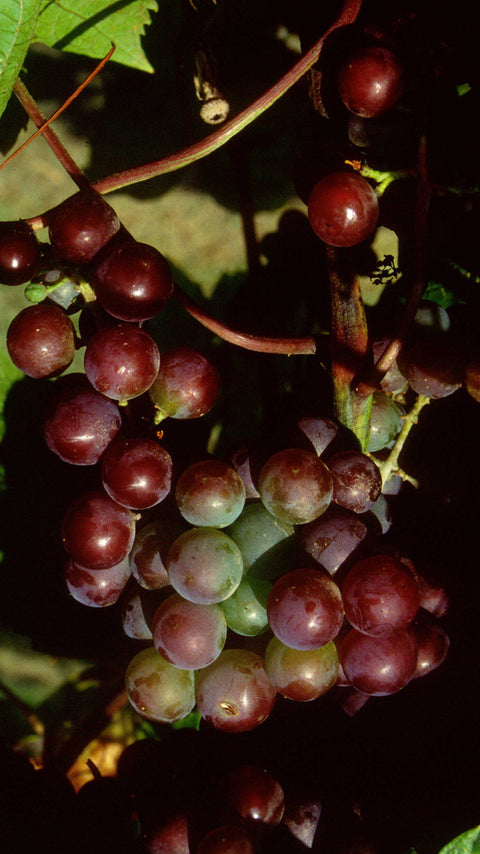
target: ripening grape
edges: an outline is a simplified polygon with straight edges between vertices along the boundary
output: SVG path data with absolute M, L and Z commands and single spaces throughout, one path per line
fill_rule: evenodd
M 231 538 L 217 528 L 197 527 L 189 530 L 179 536 L 174 542 L 169 550 L 166 564 L 170 582 L 176 591 L 189 601 L 201 604 L 215 604 L 223 601 L 233 594 L 241 582 L 243 574 L 243 564 L 240 551 Z
M 327 467 L 314 452 L 292 448 L 280 451 L 269 458 L 261 469 L 258 486 L 263 503 L 271 513 L 282 521 L 293 524 L 301 524 L 309 522 L 318 517 L 327 509 L 332 499 L 333 489 L 332 477 Z
M 335 645 L 332 640 L 320 648 L 305 650 L 292 649 L 274 636 L 269 643 L 265 653 L 265 669 L 269 679 L 280 694 L 292 700 L 304 702 L 316 699 L 328 692 L 336 683 L 338 672 L 338 653 Z
M 169 453 L 154 440 L 141 438 L 130 439 L 117 439 L 110 444 L 102 459 L 102 483 L 107 493 L 120 504 L 132 509 L 143 510 L 158 505 L 170 493 L 172 474 L 172 461 Z
M 336 637 L 342 625 L 344 614 L 340 589 L 327 573 L 313 568 L 300 568 L 286 573 L 277 580 L 269 596 L 267 608 L 269 624 L 276 637 L 289 647 L 300 650 L 312 650 L 323 646 Z
M 160 519 L 149 523 L 137 530 L 132 550 L 130 556 L 130 565 L 133 576 L 142 587 L 148 590 L 160 589 L 170 584 L 169 578 L 165 565 L 169 548 L 177 537 L 184 532 L 184 528 L 176 520 Z
M 202 670 L 197 674 L 196 691 L 197 706 L 203 718 L 217 728 L 229 732 L 240 732 L 250 730 L 262 723 L 272 711 L 276 695 L 276 691 L 266 675 L 262 658 L 255 653 L 242 649 L 229 649 L 223 651 L 215 662 Z
M 352 247 L 366 240 L 376 229 L 379 214 L 377 197 L 371 185 L 359 174 L 346 172 L 331 173 L 315 185 L 308 199 L 308 217 L 313 230 L 326 244 L 337 247 Z
M 375 391 L 372 397 L 372 403 L 370 423 L 370 430 L 368 438 L 367 450 L 370 454 L 383 449 L 392 447 L 395 440 L 403 426 L 403 420 L 404 410 L 390 397 L 384 391 Z
M 268 629 L 267 603 L 269 594 L 273 586 L 268 580 L 246 576 L 232 595 L 220 603 L 223 612 L 228 626 L 231 630 L 242 636 L 257 636 Z
M 328 459 L 328 467 L 333 477 L 333 501 L 346 509 L 359 514 L 365 512 L 371 508 L 380 494 L 382 486 L 382 479 L 380 471 L 375 462 L 365 454 L 358 451 L 344 451 L 336 454 Z
M 324 515 L 301 528 L 299 536 L 299 544 L 303 550 L 332 575 L 334 575 L 344 562 L 358 547 L 367 535 L 367 528 L 364 522 L 355 514 L 340 507 L 331 506 Z
M 127 583 L 130 576 L 128 556 L 118 564 L 104 569 L 90 570 L 75 564 L 72 560 L 68 561 L 65 571 L 65 578 L 68 590 L 74 599 L 84 605 L 92 607 L 106 607 L 117 602 Z
M 70 318 L 58 306 L 45 302 L 38 305 L 31 305 L 22 310 L 12 321 L 7 332 L 7 348 L 12 362 L 28 376 L 35 378 L 51 378 L 63 372 L 71 363 L 75 354 L 75 332 Z
M 262 501 L 255 500 L 246 504 L 241 514 L 229 527 L 228 534 L 237 544 L 242 554 L 245 572 L 254 569 L 255 573 L 261 566 L 264 573 L 267 569 L 267 564 L 271 564 L 273 573 L 276 577 L 284 564 L 286 569 L 291 556 L 291 543 L 295 530 L 293 525 L 282 521 L 268 511 Z
M 245 502 L 245 489 L 241 478 L 232 466 L 218 460 L 211 459 L 195 463 L 188 467 L 179 478 L 175 490 L 175 496 L 177 507 L 183 518 L 191 524 L 197 526 L 207 526 L 221 528 L 231 524 L 242 512 Z
M 122 593 L 121 602 L 121 610 L 122 628 L 127 637 L 138 640 L 152 640 L 152 632 L 147 617 L 145 606 L 145 598 L 142 594 L 143 592 L 132 578 Z
M 200 417 L 206 414 L 216 402 L 219 392 L 219 376 L 215 367 L 202 354 L 191 348 L 179 347 L 162 353 L 160 369 L 156 378 L 149 391 L 150 398 L 161 416 L 184 420 Z
M 154 645 L 166 660 L 177 667 L 187 670 L 196 670 L 206 667 L 218 658 L 225 644 L 227 627 L 222 609 L 217 604 L 203 605 L 188 601 L 175 592 L 162 602 L 155 613 L 152 629 Z
M 141 651 L 129 662 L 125 677 L 125 684 L 129 700 L 136 711 L 143 717 L 156 722 L 171 723 L 184 718 L 193 710 L 195 703 L 194 672 L 175 667 L 164 659 L 153 645 Z

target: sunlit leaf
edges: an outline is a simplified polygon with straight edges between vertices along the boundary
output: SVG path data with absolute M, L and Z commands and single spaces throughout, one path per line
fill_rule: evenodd
M 22 67 L 27 50 L 34 35 L 39 11 L 45 0 L 1 0 L 0 7 L 0 116 L 1 116 L 10 98 L 12 88 Z

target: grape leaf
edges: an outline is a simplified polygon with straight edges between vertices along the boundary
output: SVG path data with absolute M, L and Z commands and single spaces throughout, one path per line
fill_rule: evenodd
M 439 854 L 480 854 L 480 826 L 478 826 L 457 837 L 440 850 Z
M 0 116 L 1 116 L 9 100 L 14 83 L 22 67 L 27 50 L 34 35 L 39 11 L 44 0 L 1 0 L 0 7 Z
M 80 54 L 97 59 L 103 58 L 109 52 L 112 41 L 116 47 L 113 59 L 122 64 L 144 71 L 152 72 L 153 68 L 147 59 L 141 45 L 141 38 L 151 19 L 150 11 L 158 11 L 158 0 L 84 0 L 80 3 L 76 0 L 42 0 L 39 14 L 35 40 L 54 48 Z

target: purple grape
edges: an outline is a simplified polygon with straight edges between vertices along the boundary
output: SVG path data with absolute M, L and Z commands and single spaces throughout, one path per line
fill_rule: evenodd
M 148 590 L 160 589 L 170 584 L 166 566 L 165 567 L 168 551 L 174 541 L 184 530 L 183 526 L 172 520 L 165 519 L 152 522 L 144 526 L 137 531 L 130 557 L 130 563 L 132 575 L 142 587 Z
M 378 465 L 366 455 L 358 451 L 345 451 L 336 454 L 328 460 L 328 467 L 333 477 L 333 501 L 346 509 L 356 513 L 363 513 L 370 509 L 380 494 L 382 485 L 382 479 Z
M 402 66 L 396 56 L 389 50 L 378 45 L 358 47 L 342 65 L 338 77 L 338 88 L 341 99 L 349 111 L 364 118 L 373 118 L 392 108 L 402 95 L 404 86 Z
M 195 703 L 194 672 L 175 667 L 164 659 L 153 646 L 141 651 L 131 660 L 127 668 L 125 678 L 125 684 L 129 700 L 136 711 L 143 717 L 156 722 L 171 723 L 184 718 L 193 710 Z
M 280 451 L 270 457 L 261 469 L 258 485 L 262 501 L 270 512 L 284 522 L 299 524 L 309 522 L 318 517 L 327 509 L 332 499 L 333 489 L 332 477 L 326 466 L 313 452 L 293 448 Z
M 464 375 L 464 360 L 455 340 L 449 333 L 423 329 L 416 332 L 402 351 L 399 358 L 399 365 L 410 386 L 417 394 L 421 394 L 434 399 L 446 397 L 455 392 L 461 386 Z
M 182 534 L 174 541 L 168 553 L 167 568 L 171 586 L 187 600 L 199 604 L 215 604 L 225 600 L 238 588 L 243 576 L 243 563 L 240 551 L 232 539 L 222 532 L 214 528 L 204 527 L 196 527 Z
M 245 491 L 243 482 L 234 468 L 218 460 L 211 459 L 195 463 L 187 468 L 182 474 L 178 480 L 175 491 L 176 504 L 181 515 L 192 525 L 222 528 L 232 523 L 242 512 L 245 502 Z
M 72 560 L 68 561 L 65 572 L 65 578 L 68 590 L 75 600 L 84 605 L 97 608 L 111 605 L 118 601 L 127 583 L 130 576 L 128 557 L 122 560 L 119 564 L 103 569 L 90 570 L 75 564 Z
M 241 732 L 253 729 L 266 720 L 273 708 L 276 692 L 266 675 L 262 658 L 255 653 L 241 649 L 229 649 L 222 652 L 215 662 L 202 670 L 197 674 L 196 691 L 197 706 L 203 718 L 218 729 L 230 732 Z
M 120 229 L 120 222 L 114 210 L 97 193 L 80 191 L 66 200 L 51 213 L 49 219 L 49 238 L 57 256 L 60 260 L 70 264 L 86 264 L 92 260 L 102 248 Z
M 343 611 L 342 598 L 339 588 L 327 573 L 313 568 L 301 568 L 286 573 L 277 580 L 269 596 L 267 609 L 270 628 L 278 639 L 288 646 L 298 650 L 311 650 L 324 646 L 338 634 L 343 622 Z
M 170 266 L 162 254 L 155 248 L 146 244 L 129 240 L 112 247 L 108 254 L 103 253 L 95 267 L 93 275 L 95 292 L 100 305 L 113 316 L 121 320 L 140 322 L 153 318 L 163 309 L 173 290 L 173 279 Z
M 434 619 L 430 618 L 425 614 L 422 614 L 422 618 L 417 620 L 412 624 L 411 631 L 417 645 L 417 660 L 416 669 L 413 678 L 417 678 L 426 675 L 434 670 L 442 664 L 446 657 L 450 646 L 450 639 L 444 630 Z
M 24 284 L 31 280 L 40 270 L 42 258 L 41 248 L 33 231 L 26 222 L 20 221 L 16 222 L 0 222 L 0 283 L 13 286 Z
M 121 424 L 121 416 L 118 406 L 111 400 L 105 397 L 92 388 L 84 375 L 78 375 L 78 379 L 65 383 L 57 380 L 45 415 L 43 429 L 45 441 L 50 449 L 65 462 L 76 465 L 92 465 L 98 462 L 103 453 L 119 431 Z
M 162 353 L 160 369 L 156 378 L 149 391 L 150 396 L 160 416 L 178 419 L 190 419 L 200 417 L 209 412 L 217 400 L 219 392 L 219 376 L 215 367 L 201 354 L 195 350 L 185 347 L 180 347 Z
M 7 348 L 12 362 L 26 375 L 35 378 L 51 378 L 63 372 L 71 363 L 75 354 L 75 332 L 70 318 L 58 307 L 50 303 L 42 303 L 26 307 L 12 321 L 7 332 Z
M 202 605 L 190 602 L 175 593 L 164 600 L 155 613 L 152 630 L 154 645 L 166 660 L 177 667 L 187 670 L 196 670 L 206 667 L 218 658 L 225 644 L 227 627 L 224 615 L 219 605 Z
M 169 453 L 154 440 L 139 438 L 116 440 L 110 444 L 102 459 L 102 480 L 104 488 L 111 498 L 123 506 L 133 509 L 142 510 L 152 507 L 163 501 L 170 491 L 172 475 L 172 461 Z
M 149 389 L 157 375 L 160 364 L 160 357 L 157 346 L 151 336 L 142 329 L 132 325 L 123 324 L 112 328 L 105 328 L 98 331 L 89 341 L 86 348 L 84 362 L 86 375 L 95 389 L 110 398 L 122 401 L 137 397 Z
M 122 593 L 121 602 L 122 626 L 125 634 L 129 637 L 136 640 L 152 640 L 152 632 L 145 613 L 143 592 L 136 582 L 132 579 Z
M 277 637 L 273 637 L 269 643 L 265 655 L 265 669 L 268 677 L 278 692 L 283 696 L 296 701 L 304 702 L 317 699 L 329 691 L 336 683 L 338 672 L 338 655 L 336 647 L 332 641 L 317 649 L 303 650 L 293 649 L 280 641 Z
M 403 689 L 414 676 L 417 664 L 417 644 L 410 630 L 405 630 L 379 637 L 370 637 L 352 628 L 342 641 L 340 659 L 347 678 L 355 688 L 365 694 L 379 696 L 389 695 Z
M 367 528 L 364 523 L 356 514 L 338 507 L 331 507 L 319 518 L 300 528 L 299 541 L 300 547 L 318 563 L 333 576 L 348 557 L 354 553 L 367 534 Z
M 407 628 L 414 619 L 420 606 L 420 593 L 415 577 L 402 561 L 387 555 L 375 555 L 362 560 L 351 568 L 343 581 L 342 592 L 345 615 L 352 626 L 366 635 L 381 636 Z
M 62 529 L 62 539 L 65 548 L 75 563 L 87 569 L 104 569 L 120 563 L 129 553 L 133 544 L 135 532 L 135 517 L 131 511 L 117 504 L 104 491 L 92 491 L 83 494 L 73 501 L 65 513 Z
M 339 430 L 338 425 L 330 419 L 325 417 L 304 416 L 297 421 L 297 427 L 308 439 L 313 447 L 318 456 L 321 456 L 338 434 Z

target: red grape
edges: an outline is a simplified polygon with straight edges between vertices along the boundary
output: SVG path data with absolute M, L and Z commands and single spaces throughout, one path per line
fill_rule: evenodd
M 343 611 L 342 598 L 339 588 L 327 573 L 313 568 L 301 568 L 286 573 L 277 580 L 269 596 L 267 609 L 269 624 L 276 637 L 288 646 L 298 650 L 311 650 L 324 646 L 337 635 L 343 622 Z
M 299 542 L 303 550 L 333 576 L 343 563 L 354 551 L 367 535 L 367 527 L 354 513 L 337 507 L 331 507 L 324 515 L 301 528 L 299 536 Z
M 372 118 L 391 108 L 403 94 L 403 69 L 395 55 L 388 49 L 378 46 L 359 47 L 341 67 L 338 78 L 338 86 L 340 97 L 347 108 L 353 113 L 364 118 Z
M 49 221 L 49 238 L 57 256 L 62 261 L 73 264 L 85 264 L 91 261 L 100 250 L 120 229 L 120 222 L 114 210 L 98 195 L 93 192 L 80 191 L 62 203 L 51 213 Z
M 381 637 L 371 637 L 361 633 L 354 628 L 344 638 L 341 646 L 340 659 L 346 676 L 353 686 L 365 694 L 380 696 L 392 694 L 405 687 L 414 676 L 417 664 L 417 644 L 410 630 L 400 631 Z
M 378 465 L 366 455 L 358 451 L 344 451 L 336 454 L 328 459 L 328 466 L 333 478 L 333 500 L 343 507 L 356 513 L 363 513 L 370 509 L 380 494 L 382 485 L 382 479 Z
M 0 222 L 0 283 L 13 286 L 27 283 L 38 273 L 41 265 L 42 255 L 40 246 L 34 233 L 26 222 Z
M 265 668 L 267 675 L 274 686 L 281 695 L 293 700 L 302 702 L 314 700 L 328 692 L 336 683 L 338 672 L 338 655 L 336 647 L 332 641 L 317 649 L 301 650 L 290 648 L 275 637 L 270 641 L 265 653 Z
M 80 566 L 69 560 L 65 572 L 65 579 L 69 591 L 75 600 L 84 605 L 92 607 L 106 607 L 117 602 L 127 583 L 130 573 L 128 557 L 126 557 L 119 564 L 103 569 L 90 570 Z
M 262 825 L 269 826 L 276 826 L 281 822 L 284 811 L 285 801 L 283 789 L 277 779 L 265 768 L 255 765 L 243 765 L 231 771 L 222 781 L 226 802 L 255 829 Z
M 372 234 L 376 228 L 379 214 L 377 196 L 368 182 L 357 173 L 339 172 L 330 174 L 315 185 L 308 199 L 308 217 L 313 230 L 326 244 L 337 247 L 349 247 L 359 244 Z
M 270 512 L 282 521 L 297 524 L 309 522 L 321 515 L 328 507 L 332 498 L 333 488 L 332 477 L 327 467 L 314 452 L 293 448 L 280 451 L 270 457 L 261 469 L 258 485 L 262 501 Z
M 139 438 L 116 440 L 110 444 L 102 459 L 102 482 L 107 493 L 120 504 L 132 509 L 143 510 L 154 506 L 161 502 L 170 493 L 172 473 L 172 461 L 169 453 L 154 440 Z
M 132 325 L 124 324 L 111 328 L 102 328 L 88 342 L 85 353 L 84 364 L 87 377 L 96 390 L 115 400 L 129 400 L 142 394 L 150 388 L 157 374 L 160 364 L 160 357 L 157 346 L 152 337 L 144 330 Z
M 175 491 L 176 504 L 182 516 L 191 524 L 197 526 L 207 526 L 222 528 L 234 522 L 243 510 L 245 502 L 245 490 L 242 479 L 232 466 L 217 460 L 210 459 L 192 464 L 182 474 L 178 480 Z
M 12 320 L 7 333 L 7 348 L 12 362 L 25 374 L 34 378 L 50 378 L 58 375 L 70 365 L 75 354 L 75 332 L 70 318 L 58 307 L 50 303 L 42 303 L 26 307 Z
M 401 560 L 385 555 L 373 555 L 352 566 L 345 578 L 342 587 L 342 592 L 345 614 L 350 624 L 364 634 L 375 636 L 382 636 L 408 627 L 416 615 L 420 605 L 420 594 L 417 582 L 411 571 Z
M 66 550 L 76 564 L 89 569 L 104 569 L 120 563 L 129 553 L 133 545 L 135 530 L 135 517 L 132 512 L 116 503 L 104 491 L 93 491 L 84 493 L 74 500 L 65 513 L 62 529 L 62 539 Z
M 197 670 L 207 666 L 217 659 L 225 644 L 227 629 L 225 618 L 219 604 L 202 605 L 188 601 L 176 593 L 170 596 L 160 605 L 155 614 L 152 629 L 154 645 L 166 660 L 177 667 L 188 670 Z
M 127 241 L 115 247 L 106 256 L 102 255 L 94 271 L 94 287 L 98 301 L 111 315 L 125 321 L 145 321 L 160 313 L 173 290 L 173 280 L 170 266 L 162 254 L 152 246 L 134 241 Z

